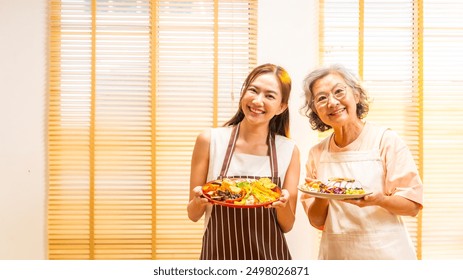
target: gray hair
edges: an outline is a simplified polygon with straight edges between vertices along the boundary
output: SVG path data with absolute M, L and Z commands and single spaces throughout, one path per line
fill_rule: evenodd
M 369 103 L 370 101 L 366 91 L 363 87 L 359 78 L 345 67 L 339 64 L 336 64 L 318 68 L 309 73 L 305 78 L 303 83 L 303 87 L 305 98 L 304 106 L 301 108 L 304 115 L 306 115 L 309 119 L 312 129 L 321 131 L 322 132 L 331 129 L 331 126 L 324 124 L 317 114 L 313 102 L 314 94 L 312 90 L 314 83 L 330 74 L 338 74 L 342 76 L 347 85 L 354 91 L 358 93 L 359 97 L 359 103 L 357 103 L 356 113 L 358 118 L 362 119 L 367 116 L 369 109 Z

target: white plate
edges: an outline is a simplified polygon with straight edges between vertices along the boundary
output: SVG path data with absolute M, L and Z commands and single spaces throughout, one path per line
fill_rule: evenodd
M 302 192 L 309 194 L 314 197 L 318 198 L 329 199 L 339 200 L 352 199 L 356 199 L 361 198 L 372 193 L 372 192 L 365 193 L 361 194 L 338 194 L 322 193 L 314 191 L 310 191 L 300 187 L 297 188 Z

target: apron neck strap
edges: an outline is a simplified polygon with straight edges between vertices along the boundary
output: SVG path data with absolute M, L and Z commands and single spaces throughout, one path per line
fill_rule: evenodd
M 223 178 L 227 175 L 232 156 L 234 152 L 236 146 L 236 142 L 238 138 L 239 132 L 240 123 L 233 127 L 225 156 L 219 178 Z M 275 141 L 275 137 L 274 133 L 269 133 L 267 143 L 269 147 L 268 152 L 270 159 L 270 169 L 272 173 L 272 178 L 278 178 L 278 169 L 276 149 Z

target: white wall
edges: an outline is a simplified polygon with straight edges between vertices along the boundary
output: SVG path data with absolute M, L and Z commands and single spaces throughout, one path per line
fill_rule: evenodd
M 46 35 L 47 31 L 46 24 L 46 0 L 0 0 L 0 259 L 46 259 L 46 154 L 45 138 L 46 134 L 45 118 L 46 114 L 46 72 L 47 62 L 46 57 L 47 47 Z
M 0 259 L 47 259 L 46 225 L 46 118 L 47 86 L 47 0 L 0 0 L 0 237 Z M 310 130 L 307 119 L 299 115 L 298 111 L 302 101 L 301 97 L 303 76 L 316 64 L 317 45 L 315 0 L 259 0 L 259 24 L 258 59 L 259 63 L 270 62 L 282 65 L 291 75 L 293 82 L 292 100 L 290 104 L 292 137 L 296 140 L 301 151 L 301 163 L 305 162 L 309 145 L 315 142 L 315 134 Z M 315 240 L 315 232 L 309 225 L 298 201 L 297 217 L 295 227 L 287 236 L 294 259 L 312 259 L 317 256 L 311 240 Z
M 292 79 L 292 88 L 290 104 L 291 128 L 291 137 L 295 139 L 301 153 L 301 183 L 305 175 L 305 162 L 307 158 L 309 146 L 315 143 L 317 134 L 312 131 L 307 118 L 302 116 L 299 111 L 303 103 L 302 81 L 304 77 L 318 62 L 318 37 L 316 5 L 319 1 L 311 0 L 259 0 L 258 28 L 258 64 L 269 62 L 281 65 L 288 71 Z M 318 252 L 313 242 L 317 237 L 317 233 L 310 225 L 301 205 L 298 200 L 296 212 L 296 221 L 294 227 L 286 236 L 293 259 L 316 259 Z

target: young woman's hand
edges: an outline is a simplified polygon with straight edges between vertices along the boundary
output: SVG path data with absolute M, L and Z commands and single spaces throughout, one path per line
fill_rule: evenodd
M 272 203 L 270 207 L 278 208 L 282 208 L 286 207 L 287 203 L 289 200 L 290 195 L 287 189 L 282 189 L 281 194 L 278 200 Z
M 198 205 L 204 205 L 209 203 L 208 199 L 204 197 L 202 190 L 202 186 L 195 186 L 197 187 L 193 188 L 193 192 L 194 196 L 192 202 Z

